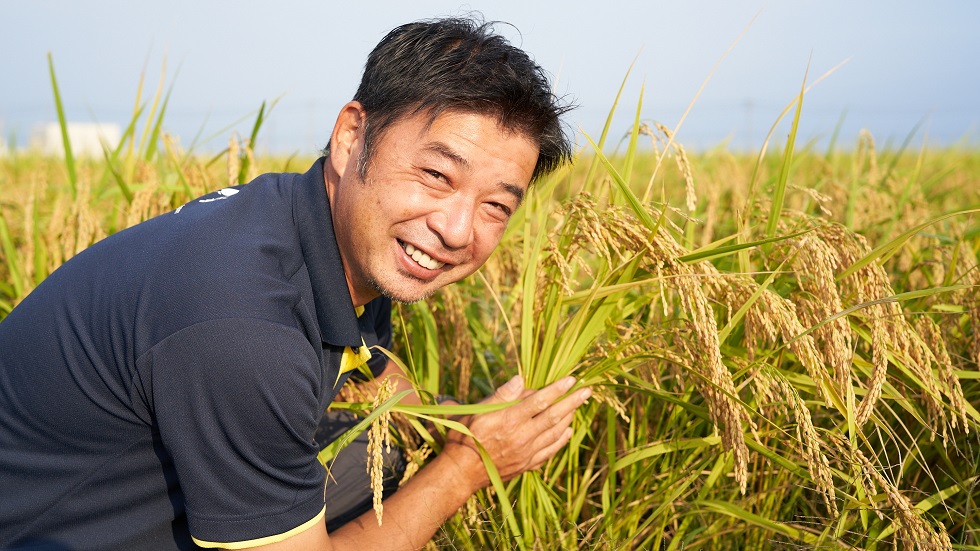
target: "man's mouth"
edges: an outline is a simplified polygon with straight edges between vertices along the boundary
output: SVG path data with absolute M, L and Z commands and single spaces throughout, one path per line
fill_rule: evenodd
M 407 243 L 402 243 L 403 249 L 416 263 L 425 268 L 431 270 L 436 270 L 441 268 L 447 263 L 433 259 L 427 254 L 416 248 L 412 245 Z

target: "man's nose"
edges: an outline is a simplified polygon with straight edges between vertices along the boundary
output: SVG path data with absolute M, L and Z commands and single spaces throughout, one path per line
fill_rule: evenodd
M 430 227 L 439 237 L 444 247 L 448 249 L 457 249 L 464 248 L 472 242 L 474 231 L 474 223 L 476 212 L 476 205 L 462 194 L 455 194 L 440 201 L 440 205 L 430 214 L 428 223 Z

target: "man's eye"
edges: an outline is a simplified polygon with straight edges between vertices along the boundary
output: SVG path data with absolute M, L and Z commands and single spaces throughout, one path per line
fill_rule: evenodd
M 444 180 L 445 180 L 445 176 L 443 174 L 436 170 L 429 169 L 425 169 L 424 172 L 437 179 Z
M 509 218 L 512 213 L 511 209 L 506 205 L 499 203 L 494 202 L 489 204 L 493 207 L 498 210 Z

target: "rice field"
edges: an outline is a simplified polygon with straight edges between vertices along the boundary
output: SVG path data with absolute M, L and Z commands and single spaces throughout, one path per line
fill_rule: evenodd
M 748 155 L 719 148 L 688 153 L 667 129 L 638 116 L 630 128 L 605 128 L 589 138 L 574 165 L 536 184 L 493 257 L 477 274 L 421 303 L 396 308 L 396 351 L 421 390 L 454 394 L 474 403 L 518 372 L 535 388 L 571 374 L 595 393 L 577 415 L 571 443 L 541 470 L 479 492 L 429 543 L 432 549 L 980 549 L 977 485 L 980 468 L 980 268 L 980 151 L 960 148 L 931 148 L 912 139 L 898 147 L 879 147 L 870 133 L 836 139 L 826 148 L 795 143 L 802 93 L 790 110 L 789 137 Z M 134 113 L 120 146 L 100 159 L 46 158 L 20 152 L 0 157 L 0 320 L 60 263 L 108 234 L 176 207 L 205 192 L 247 181 L 263 171 L 304 171 L 314 159 L 260 156 L 252 153 L 267 111 L 262 107 L 250 136 L 230 135 L 227 150 L 211 157 L 185 150 L 164 128 L 165 97 L 159 93 Z M 444 415 L 478 413 L 481 406 L 402 406 L 384 395 L 344 406 L 364 411 L 378 436 L 383 421 L 413 461 L 421 464 L 439 443 L 418 430 L 427 417 L 443 427 L 455 425 Z

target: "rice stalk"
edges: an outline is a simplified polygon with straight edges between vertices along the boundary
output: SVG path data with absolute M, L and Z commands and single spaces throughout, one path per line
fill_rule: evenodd
M 368 453 L 367 473 L 370 478 L 370 483 L 373 494 L 373 507 L 379 527 L 382 525 L 383 509 L 382 503 L 384 475 L 383 470 L 385 453 L 391 454 L 391 432 L 389 428 L 391 420 L 391 411 L 384 410 L 371 424 L 368 434 L 367 455 Z M 373 408 L 377 409 L 392 396 L 395 387 L 390 378 L 384 378 L 378 388 L 377 394 L 373 402 Z
M 854 449 L 846 443 L 834 438 L 838 451 L 857 466 L 862 476 L 860 482 L 864 487 L 866 495 L 877 496 L 879 489 L 888 507 L 884 507 L 872 498 L 870 503 L 878 517 L 884 519 L 886 513 L 894 514 L 897 528 L 894 544 L 895 548 L 937 551 L 952 551 L 953 547 L 948 534 L 941 526 L 934 526 L 923 518 L 922 514 L 898 488 L 896 484 L 883 475 L 878 464 L 859 449 Z
M 239 175 L 241 171 L 241 164 L 239 144 L 240 139 L 235 132 L 229 139 L 229 143 L 227 151 L 227 186 L 232 186 L 239 185 Z
M 78 179 L 75 160 L 72 150 L 70 139 L 68 134 L 67 119 L 65 114 L 55 73 L 52 55 L 48 51 L 47 56 L 49 74 L 55 103 L 56 111 L 61 131 L 65 166 L 67 170 L 69 187 L 73 200 L 77 194 Z

